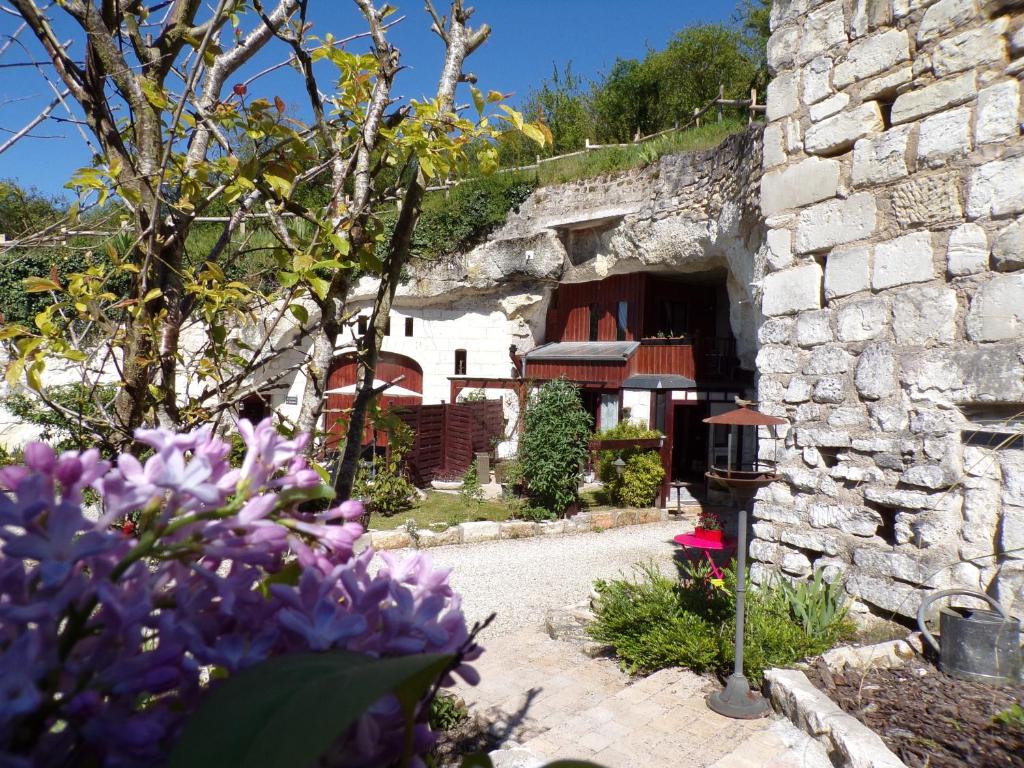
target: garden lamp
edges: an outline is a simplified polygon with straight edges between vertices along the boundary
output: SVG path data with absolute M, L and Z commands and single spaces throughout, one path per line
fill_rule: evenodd
M 621 476 L 626 466 L 626 462 L 619 455 L 612 463 L 618 476 L 622 477 Z
M 707 480 L 715 486 L 727 489 L 738 509 L 736 596 L 736 624 L 734 670 L 727 680 L 724 690 L 714 692 L 707 697 L 707 707 L 720 714 L 731 718 L 751 719 L 763 716 L 769 711 L 771 705 L 757 692 L 751 690 L 743 670 L 747 524 L 747 508 L 758 489 L 780 479 L 775 468 L 760 468 L 757 461 L 753 470 L 733 469 L 733 435 L 745 428 L 771 427 L 774 433 L 778 425 L 787 424 L 786 420 L 768 415 L 742 405 L 737 409 L 704 419 L 710 425 L 712 442 L 716 425 L 724 425 L 730 429 L 729 450 L 725 468 L 713 467 L 706 473 Z

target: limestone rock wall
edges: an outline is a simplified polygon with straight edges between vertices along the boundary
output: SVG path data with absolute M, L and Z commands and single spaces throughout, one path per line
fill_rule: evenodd
M 493 307 L 498 301 L 512 320 L 524 322 L 532 339 L 524 339 L 520 349 L 528 349 L 543 336 L 544 317 L 552 286 L 560 282 L 581 282 L 639 270 L 678 273 L 723 270 L 731 299 L 731 322 L 743 363 L 752 370 L 756 351 L 757 316 L 751 289 L 756 263 L 767 251 L 758 200 L 761 163 L 759 125 L 726 139 L 719 147 L 707 151 L 665 156 L 645 168 L 539 188 L 481 245 L 444 262 L 422 265 L 401 288 L 397 305 L 408 308 L 452 305 Z M 356 296 L 371 297 L 376 286 L 369 282 L 359 287 Z
M 755 509 L 754 576 L 762 579 L 773 568 L 798 576 L 823 565 L 831 577 L 841 575 L 858 608 L 912 617 L 927 590 L 953 584 L 989 591 L 1019 615 L 1024 614 L 1024 450 L 1011 425 L 993 423 L 1024 413 L 1024 139 L 1021 135 L 1021 75 L 1024 70 L 1024 3 L 1014 0 L 985 4 L 977 0 L 774 0 L 768 56 L 773 75 L 768 94 L 760 199 L 769 245 L 760 298 L 759 396 L 764 409 L 788 417 L 793 425 L 779 445 L 784 482 L 763 491 Z

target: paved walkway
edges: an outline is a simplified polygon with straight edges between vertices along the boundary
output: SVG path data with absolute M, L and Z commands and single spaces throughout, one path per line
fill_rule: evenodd
M 452 584 L 462 596 L 470 623 L 496 611 L 497 618 L 481 637 L 487 652 L 476 664 L 483 678 L 477 687 L 462 686 L 458 691 L 474 712 L 486 716 L 499 736 L 511 747 L 521 747 L 546 760 L 573 758 L 589 759 L 610 768 L 832 768 L 820 747 L 786 720 L 775 717 L 756 721 L 736 721 L 708 711 L 703 699 L 716 683 L 681 669 L 669 669 L 643 679 L 629 678 L 610 659 L 590 659 L 573 643 L 551 639 L 543 629 L 546 612 L 586 601 L 594 580 L 628 573 L 636 561 L 653 560 L 667 572 L 674 572 L 671 537 L 693 525 L 678 521 L 562 537 L 521 539 L 428 550 L 437 564 L 453 567 Z M 530 766 L 527 754 L 512 749 L 503 765 Z

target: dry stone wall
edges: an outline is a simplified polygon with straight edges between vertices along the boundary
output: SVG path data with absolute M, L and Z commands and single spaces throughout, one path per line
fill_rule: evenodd
M 761 282 L 758 366 L 760 400 L 764 410 L 788 417 L 792 425 L 778 447 L 784 481 L 762 491 L 754 509 L 753 575 L 761 580 L 776 568 L 797 577 L 823 566 L 830 577 L 842 576 L 859 609 L 912 617 L 926 591 L 953 584 L 990 591 L 1017 615 L 1024 614 L 1024 446 L 1005 437 L 1013 428 L 992 423 L 1024 411 L 1024 141 L 1021 135 L 1021 82 L 1024 71 L 1024 2 L 969 0 L 775 0 L 767 59 L 774 75 L 768 90 L 760 200 L 770 250 Z M 769 458 L 777 447 L 765 441 L 761 448 Z

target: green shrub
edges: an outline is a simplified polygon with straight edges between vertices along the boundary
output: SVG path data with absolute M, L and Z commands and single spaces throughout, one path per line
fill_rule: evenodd
M 519 462 L 528 495 L 532 503 L 559 515 L 578 500 L 578 489 L 581 465 L 587 456 L 587 445 L 592 427 L 592 419 L 582 406 L 578 386 L 564 379 L 558 379 L 544 384 L 530 399 L 524 418 L 524 427 L 519 446 Z
M 409 509 L 413 506 L 416 491 L 414 486 L 404 475 L 403 463 L 404 457 L 412 445 L 413 431 L 402 422 L 397 420 L 389 426 L 390 453 L 387 458 L 375 458 L 369 467 L 362 467 L 357 475 L 353 488 L 352 496 L 364 501 L 370 513 L 389 517 Z
M 644 507 L 652 504 L 662 483 L 665 473 L 658 450 L 632 448 L 628 449 L 600 451 L 598 461 L 598 476 L 604 482 L 613 502 L 632 507 Z M 640 439 L 661 438 L 661 432 L 625 421 L 598 434 L 599 439 Z M 621 476 L 616 470 L 614 461 L 621 457 L 625 463 Z
M 466 704 L 459 698 L 450 694 L 438 694 L 431 703 L 428 718 L 429 726 L 436 731 L 450 731 L 459 726 L 468 719 L 469 713 Z
M 706 580 L 694 579 L 681 583 L 660 573 L 654 565 L 637 565 L 637 580 L 597 581 L 596 619 L 588 631 L 597 640 L 612 646 L 625 668 L 631 671 L 652 671 L 673 666 L 683 666 L 698 672 L 710 671 L 727 674 L 733 663 L 735 627 L 735 571 L 726 570 L 724 588 L 710 588 Z M 751 680 L 759 683 L 766 668 L 789 665 L 803 658 L 821 653 L 834 645 L 850 629 L 845 622 L 839 622 L 816 634 L 809 633 L 793 615 L 786 595 L 778 585 L 748 591 L 745 624 L 745 672 Z
M 462 477 L 462 487 L 459 492 L 462 498 L 468 503 L 472 503 L 478 505 L 484 500 L 484 493 L 478 475 L 477 466 L 475 462 L 471 462 Z

